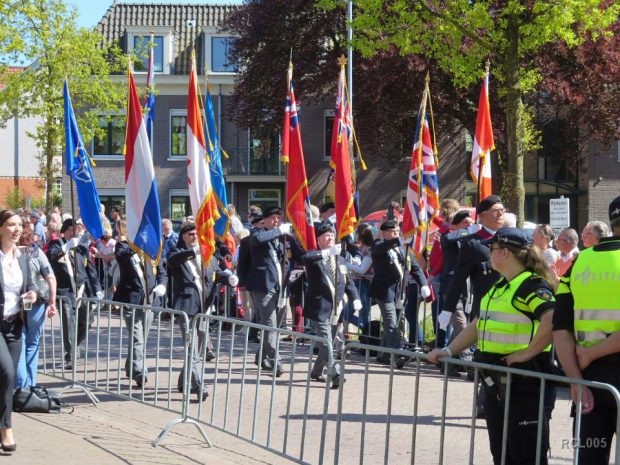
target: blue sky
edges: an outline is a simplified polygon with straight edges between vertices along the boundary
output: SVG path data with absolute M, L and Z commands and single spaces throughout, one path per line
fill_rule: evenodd
M 78 25 L 85 27 L 93 27 L 98 23 L 112 3 L 112 0 L 65 0 L 68 5 L 76 7 L 79 13 L 78 20 Z M 217 4 L 241 4 L 242 0 L 183 0 L 179 1 L 171 0 L 130 0 L 126 3 L 163 3 L 172 4 L 176 3 L 181 4 L 202 4 L 206 3 Z

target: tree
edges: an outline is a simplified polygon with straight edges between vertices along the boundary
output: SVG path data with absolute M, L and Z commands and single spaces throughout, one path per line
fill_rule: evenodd
M 63 80 L 68 78 L 75 110 L 84 140 L 88 142 L 99 129 L 99 116 L 103 113 L 116 111 L 124 106 L 124 86 L 112 82 L 109 76 L 122 68 L 121 54 L 117 46 L 102 44 L 102 36 L 96 31 L 78 27 L 76 23 L 77 11 L 69 9 L 62 0 L 20 0 L 4 2 L 0 8 L 0 75 L 6 87 L 0 94 L 0 123 L 12 117 L 38 117 L 41 122 L 30 136 L 34 138 L 40 150 L 40 174 L 46 179 L 46 207 L 51 208 L 53 201 L 53 188 L 54 174 L 52 162 L 55 155 L 61 155 L 64 145 L 63 108 Z M 3 73 L 9 63 L 29 63 L 25 71 L 17 74 Z
M 440 67 L 451 76 L 455 87 L 466 88 L 478 83 L 485 61 L 490 60 L 493 77 L 498 84 L 498 92 L 501 99 L 506 130 L 506 153 L 507 165 L 503 175 L 504 188 L 508 195 L 508 205 L 517 215 L 519 223 L 523 222 L 525 192 L 523 180 L 523 158 L 529 147 L 523 141 L 532 140 L 531 109 L 524 104 L 524 97 L 533 92 L 542 77 L 534 58 L 547 46 L 562 42 L 570 49 L 588 39 L 595 39 L 618 18 L 620 3 L 597 0 L 453 0 L 417 0 L 413 2 L 406 0 L 356 0 L 352 27 L 356 32 L 353 44 L 366 58 L 395 45 L 402 55 L 423 55 L 435 59 Z M 322 0 L 317 3 L 324 8 L 341 8 L 341 0 Z

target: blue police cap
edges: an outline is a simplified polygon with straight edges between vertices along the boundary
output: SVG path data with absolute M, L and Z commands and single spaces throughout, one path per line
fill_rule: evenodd
M 531 235 L 528 231 L 520 228 L 504 227 L 498 230 L 492 238 L 482 242 L 486 245 L 489 245 L 495 243 L 499 244 L 500 246 L 511 247 L 519 249 L 523 249 L 533 243 Z

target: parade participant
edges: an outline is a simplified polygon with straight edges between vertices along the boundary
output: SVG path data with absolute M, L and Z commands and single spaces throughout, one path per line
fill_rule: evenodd
M 258 323 L 258 316 L 252 304 L 251 294 L 246 281 L 251 269 L 252 263 L 250 242 L 250 236 L 262 229 L 263 223 L 263 217 L 260 209 L 253 209 L 248 216 L 251 225 L 251 229 L 248 235 L 240 240 L 238 251 L 238 255 L 236 273 L 239 279 L 239 296 L 244 309 L 244 319 L 249 322 Z M 248 332 L 248 340 L 252 342 L 258 342 L 258 331 L 254 328 L 250 328 Z
M 57 296 L 64 297 L 62 304 L 63 339 L 65 354 L 65 369 L 71 369 L 73 362 L 71 352 L 75 325 L 77 325 L 77 346 L 83 341 L 94 316 L 92 312 L 87 322 L 88 305 L 81 305 L 77 312 L 77 321 L 73 310 L 76 304 L 76 300 L 84 296 L 89 297 L 96 297 L 102 300 L 104 296 L 94 266 L 91 262 L 89 248 L 81 244 L 81 237 L 74 234 L 75 222 L 70 218 L 64 221 L 60 231 L 62 235 L 61 239 L 51 241 L 48 246 L 47 255 L 57 280 Z
M 38 361 L 39 357 L 40 338 L 46 316 L 52 318 L 56 313 L 56 280 L 47 257 L 39 247 L 35 246 L 33 234 L 26 235 L 22 234 L 20 241 L 20 250 L 28 259 L 30 270 L 30 278 L 38 298 L 32 305 L 32 309 L 24 314 L 25 319 L 22 331 L 22 349 L 17 370 L 15 388 L 22 388 L 36 386 Z
M 578 244 L 578 236 L 576 231 L 571 228 L 566 228 L 560 232 L 560 234 L 556 240 L 556 244 L 560 254 L 553 267 L 555 272 L 558 277 L 562 277 L 570 267 L 579 253 Z
M 544 262 L 539 249 L 535 247 L 524 230 L 516 228 L 500 228 L 490 240 L 490 265 L 504 276 L 496 282 L 482 298 L 480 304 L 480 314 L 445 349 L 434 349 L 427 357 L 433 364 L 457 354 L 477 343 L 477 349 L 473 359 L 478 362 L 549 373 L 551 367 L 552 318 L 555 300 L 549 280 L 553 278 L 552 272 Z M 506 464 L 531 464 L 536 462 L 537 434 L 540 426 L 542 434 L 540 461 L 542 465 L 547 464 L 547 452 L 549 445 L 549 421 L 554 399 L 553 395 L 545 395 L 545 403 L 543 411 L 543 425 L 538 424 L 540 389 L 540 380 L 531 378 L 513 375 L 507 425 Z M 488 370 L 483 373 L 484 405 L 491 452 L 495 465 L 502 464 L 502 445 L 506 392 L 506 375 Z
M 620 266 L 620 195 L 609 204 L 609 219 L 613 233 L 612 237 L 602 238 L 598 244 L 581 252 L 565 275 L 561 279 L 557 294 L 557 307 L 553 320 L 553 336 L 557 355 L 568 377 L 608 383 L 620 390 L 619 366 L 620 360 L 620 289 L 618 282 Z M 616 427 L 617 405 L 609 390 L 583 388 L 580 400 L 578 385 L 571 385 L 571 399 L 576 403 L 581 400 L 581 424 L 580 435 L 575 446 L 578 450 L 580 464 L 609 464 L 611 446 Z
M 533 239 L 534 243 L 541 251 L 543 255 L 543 258 L 550 267 L 554 265 L 559 256 L 559 252 L 552 248 L 550 244 L 554 237 L 553 229 L 548 224 L 539 224 L 534 228 Z
M 302 259 L 305 267 L 308 286 L 305 298 L 304 316 L 312 321 L 316 335 L 327 339 L 327 345 L 319 343 L 319 354 L 313 366 L 311 374 L 312 379 L 321 382 L 326 382 L 323 371 L 329 359 L 333 357 L 333 340 L 335 336 L 342 311 L 347 301 L 344 294 L 352 304 L 355 311 L 361 310 L 362 305 L 356 289 L 347 272 L 345 259 L 340 256 L 340 247 L 335 245 L 335 230 L 331 222 L 325 220 L 316 231 L 319 250 L 307 252 Z M 327 379 L 331 381 L 331 387 L 337 389 L 340 384 L 339 364 L 335 363 L 331 366 L 327 366 Z
M 263 212 L 263 229 L 257 231 L 250 235 L 251 267 L 245 281 L 247 288 L 251 289 L 253 307 L 258 313 L 261 324 L 276 329 L 281 321 L 285 311 L 286 290 L 284 286 L 286 273 L 285 252 L 282 237 L 291 233 L 291 224 L 281 223 L 281 209 L 277 207 L 269 207 Z M 283 374 L 283 369 L 276 355 L 276 346 L 278 335 L 275 331 L 269 331 L 262 342 L 262 358 L 260 362 L 263 369 L 274 371 L 277 378 Z M 257 356 L 261 351 L 259 346 Z
M 132 249 L 127 241 L 127 227 L 125 219 L 119 219 L 116 224 L 119 233 L 114 252 L 118 264 L 119 278 L 113 298 L 115 302 L 141 306 L 148 305 L 159 307 L 165 306 L 164 299 L 168 278 L 164 265 L 160 262 L 157 266 L 153 266 L 152 262 L 141 257 Z M 135 381 L 138 389 L 148 382 L 148 372 L 144 358 L 146 341 L 145 336 L 149 332 L 153 316 L 152 311 L 143 309 L 137 309 L 132 313 L 131 309 L 127 308 L 124 315 L 126 325 L 131 336 L 125 367 L 126 376 Z
M 401 337 L 398 322 L 398 311 L 402 311 L 402 289 L 405 270 L 405 255 L 401 245 L 400 230 L 395 219 L 388 219 L 380 227 L 381 239 L 376 240 L 373 244 L 371 253 L 374 273 L 369 290 L 369 295 L 376 299 L 380 308 L 384 326 L 381 341 L 381 346 L 394 349 L 401 349 Z M 390 354 L 379 352 L 377 356 L 377 362 L 385 364 L 390 364 Z M 396 357 L 395 363 L 398 368 L 402 368 L 408 360 L 405 356 Z M 429 287 L 418 264 L 413 261 L 421 276 L 420 281 L 423 285 Z
M 477 317 L 480 306 L 480 301 L 500 276 L 488 266 L 489 254 L 489 248 L 481 242 L 490 239 L 503 224 L 503 220 L 505 209 L 500 198 L 492 194 L 480 202 L 476 211 L 481 227 L 477 232 L 462 239 L 457 260 L 449 287 L 445 297 L 444 305 L 442 311 L 438 317 L 439 326 L 444 329 L 452 322 L 455 338 L 465 326 L 466 322 L 462 316 L 459 318 L 455 311 L 458 303 L 466 286 L 466 280 L 470 278 L 473 291 L 473 299 L 470 319 Z
M 604 222 L 600 221 L 591 221 L 586 224 L 582 230 L 581 237 L 584 247 L 585 248 L 591 247 L 598 244 L 602 238 L 609 236 L 609 230 L 607 226 Z
M 204 294 L 203 277 L 209 273 L 208 269 L 203 271 L 196 227 L 195 223 L 186 223 L 180 228 L 178 245 L 169 252 L 167 263 L 169 275 L 172 281 L 172 304 L 174 309 L 185 312 L 191 321 L 194 316 L 204 312 Z M 201 356 L 207 344 L 207 331 L 199 325 L 192 325 L 193 330 L 189 340 L 184 342 L 194 345 L 191 357 L 191 380 L 190 393 L 196 393 L 199 401 L 204 401 L 208 395 L 206 386 L 201 386 L 200 382 L 204 369 Z M 185 319 L 180 319 L 180 328 L 184 337 L 188 333 L 185 324 Z M 181 382 L 181 391 L 183 386 Z
M 36 299 L 36 295 L 33 290 L 27 257 L 18 250 L 17 246 L 22 230 L 22 220 L 16 213 L 10 210 L 0 210 L 0 370 L 0 445 L 3 451 L 12 452 L 16 450 L 16 444 L 13 434 L 11 414 L 12 410 L 15 375 L 22 346 L 22 329 L 23 321 L 21 315 L 25 303 L 33 303 Z
M 372 248 L 374 241 L 372 230 L 368 224 L 363 223 L 357 227 L 356 233 L 361 260 L 359 264 L 353 263 L 346 263 L 347 269 L 351 272 L 358 289 L 359 296 L 362 303 L 362 308 L 359 312 L 358 317 L 358 328 L 361 333 L 369 334 L 370 328 L 370 319 L 371 305 L 369 293 L 369 289 L 373 274 L 372 263 Z

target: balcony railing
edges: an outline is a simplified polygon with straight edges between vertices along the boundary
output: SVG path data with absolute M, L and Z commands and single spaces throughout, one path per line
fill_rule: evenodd
M 246 148 L 225 148 L 229 158 L 222 157 L 222 163 L 225 175 L 245 175 L 249 176 L 274 175 L 282 175 L 284 170 L 280 161 L 280 155 L 278 151 L 272 150 L 265 154 L 257 154 L 254 150 Z

